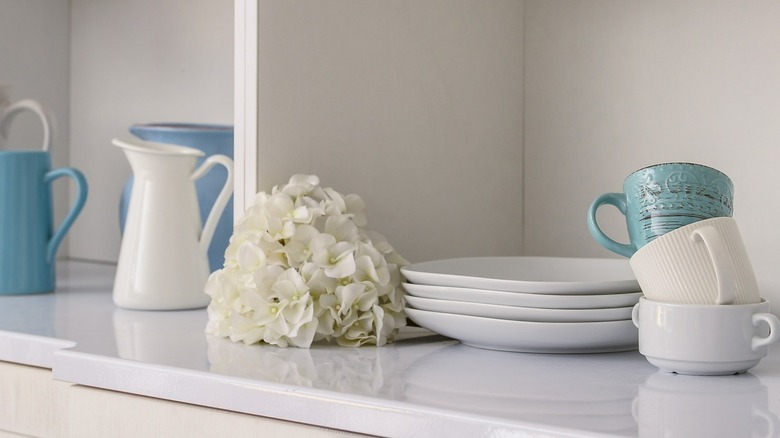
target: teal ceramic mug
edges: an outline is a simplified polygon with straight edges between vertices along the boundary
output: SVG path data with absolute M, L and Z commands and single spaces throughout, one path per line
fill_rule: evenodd
M 43 151 L 0 151 L 0 294 L 26 294 L 50 292 L 55 289 L 55 256 L 60 243 L 86 202 L 87 192 L 87 183 L 81 172 L 72 168 L 61 168 L 50 170 L 50 153 Z M 51 183 L 64 176 L 74 179 L 76 189 L 76 196 L 69 211 L 56 231 L 53 230 Z
M 731 217 L 733 213 L 733 184 L 729 177 L 720 171 L 704 165 L 692 163 L 662 163 L 643 168 L 632 173 L 624 180 L 623 193 L 606 193 L 599 196 L 591 203 L 588 213 L 588 228 L 594 240 L 608 250 L 630 258 L 637 250 L 661 235 L 697 221 L 718 217 Z M 630 243 L 620 243 L 607 236 L 598 225 L 596 214 L 598 209 L 604 205 L 613 205 L 625 216 Z

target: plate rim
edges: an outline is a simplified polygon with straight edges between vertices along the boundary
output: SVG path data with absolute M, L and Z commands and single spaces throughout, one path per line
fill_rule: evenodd
M 433 260 L 409 264 L 399 268 L 404 277 L 413 283 L 420 284 L 489 289 L 507 292 L 542 293 L 553 295 L 564 295 L 587 294 L 596 291 L 606 294 L 627 292 L 633 289 L 639 291 L 639 284 L 635 277 L 628 279 L 593 281 L 558 281 L 524 280 L 484 277 L 446 272 L 427 272 L 419 269 L 422 265 L 460 261 L 477 260 L 488 261 L 492 259 L 527 259 L 564 261 L 569 260 L 594 261 L 615 264 L 625 264 L 628 268 L 627 272 L 631 272 L 628 260 L 612 258 L 576 257 L 526 256 L 478 256 L 476 257 L 461 257 Z
M 630 299 L 630 306 L 636 304 L 643 295 L 642 291 L 638 289 L 635 291 L 611 294 L 563 295 L 500 291 L 486 289 L 451 286 L 418 284 L 414 283 L 402 282 L 402 287 L 407 295 L 433 299 L 442 299 L 430 295 L 459 293 L 483 298 L 479 300 L 473 298 L 467 301 L 508 306 L 532 307 L 528 302 L 535 305 L 542 303 L 538 307 L 550 307 L 545 302 L 551 301 L 555 302 L 566 303 L 570 306 L 574 303 L 592 300 L 612 302 Z M 594 308 L 589 304 L 585 307 L 576 306 L 572 307 L 564 307 L 569 309 Z M 602 308 L 623 307 L 627 305 L 601 305 Z M 506 301 L 525 302 L 525 305 L 511 304 L 505 304 Z M 428 297 L 421 295 L 427 292 Z M 505 301 L 501 303 L 495 301 Z
M 533 353 L 580 354 L 632 351 L 638 349 L 638 332 L 631 319 L 611 321 L 583 322 L 541 322 L 515 321 L 427 311 L 405 307 L 404 311 L 409 318 L 420 326 L 447 337 L 458 340 L 463 344 L 479 348 L 503 351 Z M 544 347 L 535 342 L 521 342 L 509 347 L 489 342 L 474 342 L 470 339 L 460 339 L 467 337 L 460 332 L 454 335 L 450 330 L 446 330 L 449 334 L 429 327 L 419 321 L 420 316 L 425 317 L 427 315 L 433 318 L 440 317 L 454 319 L 460 319 L 461 324 L 454 324 L 455 330 L 462 329 L 470 322 L 474 324 L 484 323 L 489 324 L 504 325 L 502 335 L 506 334 L 507 329 L 520 330 L 524 329 L 528 330 L 535 329 L 537 336 L 540 329 L 549 328 L 555 329 L 564 328 L 575 330 L 578 328 L 582 329 L 588 326 L 592 327 L 625 326 L 635 328 L 631 332 L 633 336 L 631 342 L 615 339 L 613 343 L 605 342 L 587 347 L 563 346 Z
M 434 312 L 499 319 L 534 322 L 545 322 L 544 320 L 526 319 L 534 316 L 492 316 L 464 313 L 454 311 L 423 309 L 414 304 L 416 300 L 421 304 L 430 304 L 436 306 L 438 302 L 444 304 L 451 303 L 457 307 L 464 307 L 469 306 L 476 309 L 481 308 L 487 312 L 492 310 L 497 313 L 503 309 L 508 312 L 539 314 L 539 318 L 544 317 L 560 318 L 546 322 L 600 322 L 629 319 L 634 305 L 613 307 L 585 308 L 548 308 L 542 307 L 512 306 L 454 300 L 438 299 L 410 295 L 406 297 L 407 303 L 411 304 L 413 309 Z M 611 315 L 628 313 L 627 317 L 616 318 L 611 316 L 602 317 L 586 315 L 598 313 Z M 565 319 L 568 318 L 575 318 L 584 315 L 587 319 Z

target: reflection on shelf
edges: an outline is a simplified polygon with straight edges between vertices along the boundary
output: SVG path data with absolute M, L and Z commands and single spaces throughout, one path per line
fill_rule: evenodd
M 778 417 L 769 411 L 767 389 L 755 375 L 748 373 L 726 376 L 687 376 L 660 371 L 649 376 L 640 387 L 638 395 L 632 404 L 632 412 L 639 426 L 639 436 L 644 437 L 738 436 L 769 437 L 776 437 Z
M 202 309 L 183 311 L 144 311 L 115 308 L 113 314 L 113 323 L 119 357 L 130 360 L 174 366 L 191 367 L 206 363 L 203 347 L 207 314 Z
M 209 368 L 211 372 L 249 379 L 370 396 L 380 396 L 398 400 L 403 398 L 405 370 L 418 358 L 438 348 L 430 345 L 432 340 L 442 348 L 455 342 L 439 337 L 412 338 L 399 341 L 392 345 L 381 347 L 371 347 L 349 348 L 330 345 L 314 345 L 310 349 L 284 348 L 268 345 L 247 345 L 232 342 L 227 339 L 207 336 Z
M 653 369 L 649 366 L 641 369 L 642 373 L 614 378 L 622 370 L 614 367 L 619 356 L 634 356 L 636 352 L 601 354 L 585 354 L 557 355 L 518 353 L 482 350 L 458 344 L 431 353 L 417 360 L 406 373 L 406 397 L 410 401 L 444 409 L 464 410 L 469 409 L 479 414 L 535 423 L 555 424 L 562 427 L 598 432 L 635 435 L 637 427 L 631 413 L 631 401 L 636 395 L 638 386 Z M 585 382 L 581 377 L 585 371 L 589 377 Z

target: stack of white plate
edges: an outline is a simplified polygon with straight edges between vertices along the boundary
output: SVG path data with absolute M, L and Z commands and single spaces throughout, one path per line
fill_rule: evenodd
M 631 320 L 631 310 L 642 294 L 627 260 L 614 259 L 537 257 L 475 257 L 424 262 L 410 265 L 401 269 L 406 280 L 403 285 L 407 293 L 405 310 L 408 317 L 418 325 L 471 346 L 496 350 L 543 353 L 589 353 L 633 350 L 637 348 L 637 330 Z

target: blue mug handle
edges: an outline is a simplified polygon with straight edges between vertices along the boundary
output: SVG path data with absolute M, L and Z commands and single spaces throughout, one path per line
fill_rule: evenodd
M 620 255 L 630 258 L 637 250 L 633 245 L 620 243 L 607 236 L 599 227 L 596 220 L 596 213 L 599 207 L 606 204 L 614 206 L 625 216 L 627 213 L 627 201 L 625 193 L 606 193 L 597 197 L 591 204 L 588 211 L 588 217 L 587 219 L 589 232 L 597 243 L 609 250 Z
M 57 230 L 50 239 L 47 249 L 47 260 L 50 264 L 53 262 L 58 248 L 65 235 L 83 208 L 87 198 L 88 188 L 86 180 L 81 172 L 73 168 L 64 167 L 56 169 L 48 172 L 45 176 L 44 181 L 48 184 L 61 177 L 67 176 L 73 179 L 76 185 L 77 191 L 76 199 L 68 213 Z

